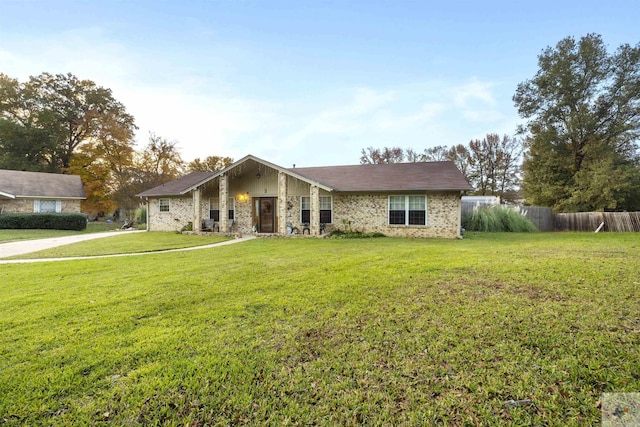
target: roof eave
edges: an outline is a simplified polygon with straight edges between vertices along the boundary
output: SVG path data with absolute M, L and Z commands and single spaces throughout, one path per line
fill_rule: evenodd
M 468 191 L 472 191 L 472 188 L 417 188 L 395 189 L 378 189 L 366 188 L 358 189 L 342 189 L 336 188 L 335 191 L 340 192 L 360 193 L 365 192 L 386 193 L 399 192 L 449 192 Z
M 248 160 L 252 160 L 274 169 L 280 172 L 282 172 L 290 176 L 308 183 L 312 185 L 315 185 L 324 190 L 330 192 L 334 191 L 335 189 L 331 187 L 296 173 L 291 171 L 290 169 L 284 168 L 273 163 L 264 160 L 252 155 L 247 155 L 241 159 L 224 169 L 214 176 L 215 177 L 221 176 L 234 168 Z
M 34 199 L 45 199 L 68 200 L 84 200 L 88 198 L 85 196 L 63 196 L 43 195 L 16 195 L 15 198 Z
M 213 180 L 214 179 L 219 176 L 219 172 L 215 174 L 202 180 L 175 195 L 184 195 L 192 191 L 202 185 Z

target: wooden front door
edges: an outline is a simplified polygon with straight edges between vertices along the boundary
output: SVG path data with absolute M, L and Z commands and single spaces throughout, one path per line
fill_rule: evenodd
M 275 197 L 262 197 L 256 199 L 254 206 L 257 208 L 258 224 L 257 228 L 259 233 L 274 233 L 276 230 L 275 201 Z

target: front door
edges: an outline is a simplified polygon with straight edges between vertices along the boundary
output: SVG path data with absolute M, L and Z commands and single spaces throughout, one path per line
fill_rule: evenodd
M 258 207 L 259 217 L 258 231 L 261 233 L 275 233 L 275 198 L 271 197 L 259 197 Z

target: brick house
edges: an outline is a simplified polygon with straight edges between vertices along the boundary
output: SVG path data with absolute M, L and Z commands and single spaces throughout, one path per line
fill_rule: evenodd
M 288 235 L 298 232 L 317 236 L 337 228 L 382 233 L 389 236 L 454 238 L 460 236 L 461 208 L 461 194 L 473 188 L 452 162 L 434 162 L 295 168 L 284 168 L 253 156 L 249 155 L 222 170 L 215 172 L 194 172 L 176 180 L 140 193 L 147 205 L 147 230 L 170 231 L 180 230 L 189 223 L 196 224 L 195 229 L 205 229 L 220 232 Z
M 0 169 L 0 212 L 28 213 L 33 212 L 68 212 L 79 213 L 81 209 L 81 200 L 87 199 L 80 176 L 49 173 L 31 172 Z

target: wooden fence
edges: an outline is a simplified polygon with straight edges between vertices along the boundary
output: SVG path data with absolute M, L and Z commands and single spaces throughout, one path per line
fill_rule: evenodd
M 615 232 L 640 232 L 640 212 L 587 212 L 583 213 L 562 213 L 554 215 L 554 231 L 595 231 L 603 222 L 604 225 L 601 231 Z
M 534 206 L 515 207 L 520 209 L 521 214 L 527 218 L 541 231 L 571 231 L 594 232 L 603 222 L 604 224 L 600 231 L 613 232 L 640 232 L 640 212 L 598 212 L 566 213 L 554 214 L 551 208 Z M 462 214 L 470 212 L 479 204 L 470 202 L 462 202 Z
M 523 215 L 527 218 L 537 227 L 539 231 L 554 231 L 554 215 L 552 209 L 548 207 L 532 206 L 524 206 L 520 208 Z

